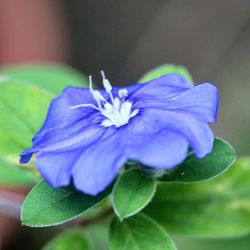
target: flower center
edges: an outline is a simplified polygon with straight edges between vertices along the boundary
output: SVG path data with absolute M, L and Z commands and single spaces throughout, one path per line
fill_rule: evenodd
M 114 97 L 112 93 L 112 87 L 108 79 L 107 80 L 103 71 L 101 71 L 102 77 L 103 85 L 110 98 L 110 102 L 106 100 L 99 91 L 93 89 L 92 78 L 93 77 L 89 76 L 89 88 L 91 93 L 97 104 L 98 105 L 88 104 L 81 104 L 70 107 L 74 109 L 82 107 L 90 107 L 99 111 L 106 119 L 103 120 L 101 124 L 102 126 L 107 127 L 113 126 L 120 127 L 128 123 L 130 119 L 138 114 L 139 110 L 132 110 L 133 104 L 129 101 L 126 100 L 128 93 L 127 89 L 120 89 L 118 92 L 118 97 Z

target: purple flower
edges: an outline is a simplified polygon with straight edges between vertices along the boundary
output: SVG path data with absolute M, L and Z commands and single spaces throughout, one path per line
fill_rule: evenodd
M 218 93 L 216 87 L 208 83 L 201 84 L 195 87 L 178 74 L 170 74 L 143 84 L 137 84 L 122 88 L 112 87 L 102 71 L 104 90 L 93 90 L 90 76 L 90 89 L 71 87 L 66 88 L 63 93 L 52 101 L 45 123 L 33 139 L 33 147 L 23 152 L 20 159 L 20 163 L 28 163 L 33 153 L 36 153 L 36 163 L 41 174 L 50 185 L 55 188 L 68 185 L 73 180 L 74 186 L 79 190 L 91 195 L 95 195 L 105 189 L 113 180 L 128 159 L 138 161 L 148 166 L 167 170 L 173 168 L 184 160 L 188 154 L 189 146 L 193 149 L 197 157 L 202 158 L 212 150 L 214 137 L 208 123 L 216 121 L 218 102 Z

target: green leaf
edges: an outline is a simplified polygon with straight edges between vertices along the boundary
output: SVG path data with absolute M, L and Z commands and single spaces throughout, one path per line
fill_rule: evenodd
M 114 211 L 119 217 L 122 220 L 135 214 L 142 210 L 151 200 L 155 193 L 156 189 L 156 182 L 154 179 L 145 177 L 141 171 L 137 169 L 133 169 L 127 171 L 120 176 L 115 185 L 113 191 L 113 196 L 112 194 L 113 200 L 112 199 Z
M 207 180 L 215 177 L 224 172 L 232 165 L 236 158 L 236 155 L 234 150 L 230 144 L 222 139 L 216 138 L 214 142 L 213 151 L 205 157 L 200 159 L 195 157 L 194 152 L 191 153 L 183 163 L 182 163 L 173 170 L 169 171 L 166 171 L 164 175 L 159 179 L 160 181 L 173 182 L 194 182 Z
M 178 249 L 179 250 L 249 250 L 250 242 L 250 236 L 246 236 L 248 237 L 231 238 L 227 239 L 203 239 L 187 237 L 174 237 L 174 242 L 175 242 Z
M 109 220 L 102 220 L 102 221 L 98 223 L 94 223 L 85 228 L 85 232 L 90 239 L 91 242 L 93 247 L 93 250 L 108 250 L 109 242 L 109 229 L 107 225 L 108 223 L 109 225 L 110 218 L 107 219 Z
M 174 244 L 171 239 L 161 226 L 160 226 L 153 220 L 147 216 L 142 214 L 139 214 L 135 216 L 125 220 L 121 222 L 116 218 L 114 218 L 111 224 L 110 229 L 110 250 L 176 250 Z
M 22 212 L 21 219 L 23 224 L 34 227 L 42 227 L 56 225 L 61 224 L 68 221 L 73 219 L 85 213 L 100 203 L 105 197 L 111 193 L 112 186 L 109 187 L 104 191 L 96 196 L 90 196 L 76 190 L 72 187 L 54 189 L 47 185 L 45 181 L 41 181 L 37 186 L 36 185 L 28 195 L 25 200 L 22 208 Z
M 88 80 L 84 75 L 70 67 L 65 65 L 55 64 L 28 64 L 24 65 L 18 65 L 6 67 L 0 69 L 0 74 L 6 77 L 16 81 L 26 83 L 30 83 L 38 86 L 56 95 L 60 93 L 65 87 L 74 85 L 75 86 L 84 87 L 88 87 Z
M 159 185 L 155 197 L 152 202 L 148 205 L 144 211 L 166 228 L 169 232 L 177 234 L 199 237 L 235 237 L 241 236 L 250 232 L 250 158 L 243 158 L 239 160 L 224 174 L 215 179 L 205 182 L 188 184 L 166 183 Z
M 160 66 L 159 66 L 151 70 L 142 76 L 139 80 L 140 83 L 147 82 L 162 76 L 167 74 L 174 73 L 182 75 L 188 81 L 192 84 L 193 80 L 191 75 L 188 70 L 184 67 L 171 64 L 165 64 Z
M 20 168 L 18 165 L 13 165 L 3 159 L 0 158 L 0 185 L 9 186 L 19 186 L 30 185 L 34 184 L 33 178 L 29 175 L 31 174 L 21 169 Z
M 31 139 L 41 126 L 46 114 L 50 102 L 53 97 L 49 92 L 42 90 L 36 86 L 28 84 L 23 84 L 17 81 L 3 80 L 0 83 L 0 142 L 0 155 L 1 161 L 0 163 L 1 183 L 5 185 L 22 185 L 26 184 L 29 185 L 33 182 L 26 176 L 35 177 L 24 171 L 20 170 L 19 163 L 19 154 L 24 150 L 31 146 Z
M 81 230 L 80 230 L 74 229 L 76 230 L 70 230 L 62 233 L 57 236 L 47 243 L 45 247 L 42 248 L 42 250 L 70 250 L 68 249 L 75 250 L 89 250 L 91 249 L 89 241 Z
M 0 83 L 0 132 L 0 157 L 1 157 L 17 165 L 20 152 L 31 146 L 31 139 L 41 126 L 43 121 L 45 118 L 49 104 L 53 96 L 49 93 L 35 86 L 27 84 L 22 84 L 16 81 L 4 81 L 4 83 Z

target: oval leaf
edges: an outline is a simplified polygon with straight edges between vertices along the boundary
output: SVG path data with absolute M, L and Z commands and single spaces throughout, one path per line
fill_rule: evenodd
M 171 64 L 165 64 L 160 66 L 159 66 L 151 70 L 142 76 L 139 80 L 140 83 L 147 82 L 162 76 L 164 75 L 173 73 L 182 75 L 188 81 L 191 83 L 193 82 L 192 76 L 186 68 L 182 66 L 179 66 Z
M 198 237 L 237 237 L 245 234 L 250 233 L 250 158 L 244 158 L 239 160 L 223 175 L 207 182 L 187 184 L 167 183 L 159 185 L 154 200 L 146 207 L 145 212 L 157 221 L 172 233 Z
M 139 169 L 133 169 L 126 172 L 120 176 L 115 185 L 113 191 L 113 201 L 112 199 L 114 209 L 116 214 L 118 215 L 121 220 L 137 213 L 143 209 L 151 200 L 155 192 L 156 188 L 156 181 L 151 178 L 145 177 Z
M 70 250 L 68 249 L 75 250 L 89 250 L 91 249 L 90 244 L 88 240 L 81 230 L 71 230 L 62 233 L 54 238 L 49 242 L 47 243 L 45 247 L 42 248 L 42 250 Z
M 37 185 L 31 191 L 26 198 L 23 205 L 21 219 L 23 224 L 34 227 L 42 227 L 55 225 L 63 223 L 73 219 L 86 212 L 90 209 L 94 207 L 98 204 L 108 195 L 109 195 L 112 189 L 112 186 L 108 187 L 105 191 L 101 193 L 96 196 L 90 196 L 76 190 L 72 187 L 63 188 L 55 189 L 51 188 L 44 180 Z
M 188 156 L 186 160 L 174 169 L 170 171 L 166 171 L 164 175 L 159 179 L 160 181 L 173 182 L 194 182 L 207 180 L 217 176 L 225 171 L 232 165 L 236 158 L 236 155 L 234 150 L 230 144 L 222 139 L 216 138 L 214 144 L 213 151 L 205 157 L 200 159 L 195 157 L 194 153 Z
M 50 102 L 53 96 L 49 93 L 42 90 L 35 86 L 27 84 L 22 84 L 18 82 L 8 81 L 0 84 L 0 125 L 0 155 L 5 157 L 16 156 L 23 150 L 29 147 L 31 139 L 40 127 L 46 114 Z
M 171 239 L 161 226 L 160 226 L 153 220 L 147 216 L 139 214 L 135 216 L 125 220 L 121 222 L 116 218 L 114 218 L 111 224 L 110 229 L 110 250 L 176 250 L 174 244 Z
M 21 64 L 23 65 L 18 65 L 6 67 L 0 69 L 0 73 L 6 77 L 10 78 L 10 80 L 16 80 L 25 83 L 25 82 L 36 85 L 43 89 L 47 90 L 52 93 L 57 95 L 67 86 L 71 85 L 82 87 L 88 87 L 88 80 L 84 75 L 70 67 L 65 65 L 55 64 L 25 64 L 27 65 Z

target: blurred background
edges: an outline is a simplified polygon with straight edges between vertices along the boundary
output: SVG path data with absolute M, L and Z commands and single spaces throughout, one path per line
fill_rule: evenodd
M 87 0 L 62 1 L 56 0 L 0 0 L 0 66 L 5 66 L 18 63 L 51 62 L 67 63 L 87 74 L 93 74 L 98 81 L 100 69 L 103 69 L 113 85 L 123 85 L 136 82 L 142 74 L 156 66 L 166 63 L 173 63 L 179 65 L 183 65 L 189 69 L 196 83 L 210 81 L 217 85 L 220 91 L 221 99 L 218 124 L 214 126 L 215 133 L 231 142 L 239 155 L 250 154 L 249 128 L 250 124 L 250 1 L 244 0 L 151 0 L 116 1 L 112 0 L 99 1 Z M 224 249 L 240 249 L 238 243 L 234 246 L 234 241 L 212 241 L 206 242 L 206 248 L 201 241 L 196 249 L 223 249 L 223 245 L 228 247 Z M 37 230 L 21 229 L 20 233 L 7 244 L 5 249 L 29 249 L 19 242 L 22 234 L 32 234 L 31 240 Z M 242 249 L 249 249 L 250 241 L 247 237 L 242 240 Z M 190 240 L 183 245 L 191 244 L 190 248 L 179 249 L 195 249 Z M 2 219 L 0 228 L 3 232 L 5 225 Z

